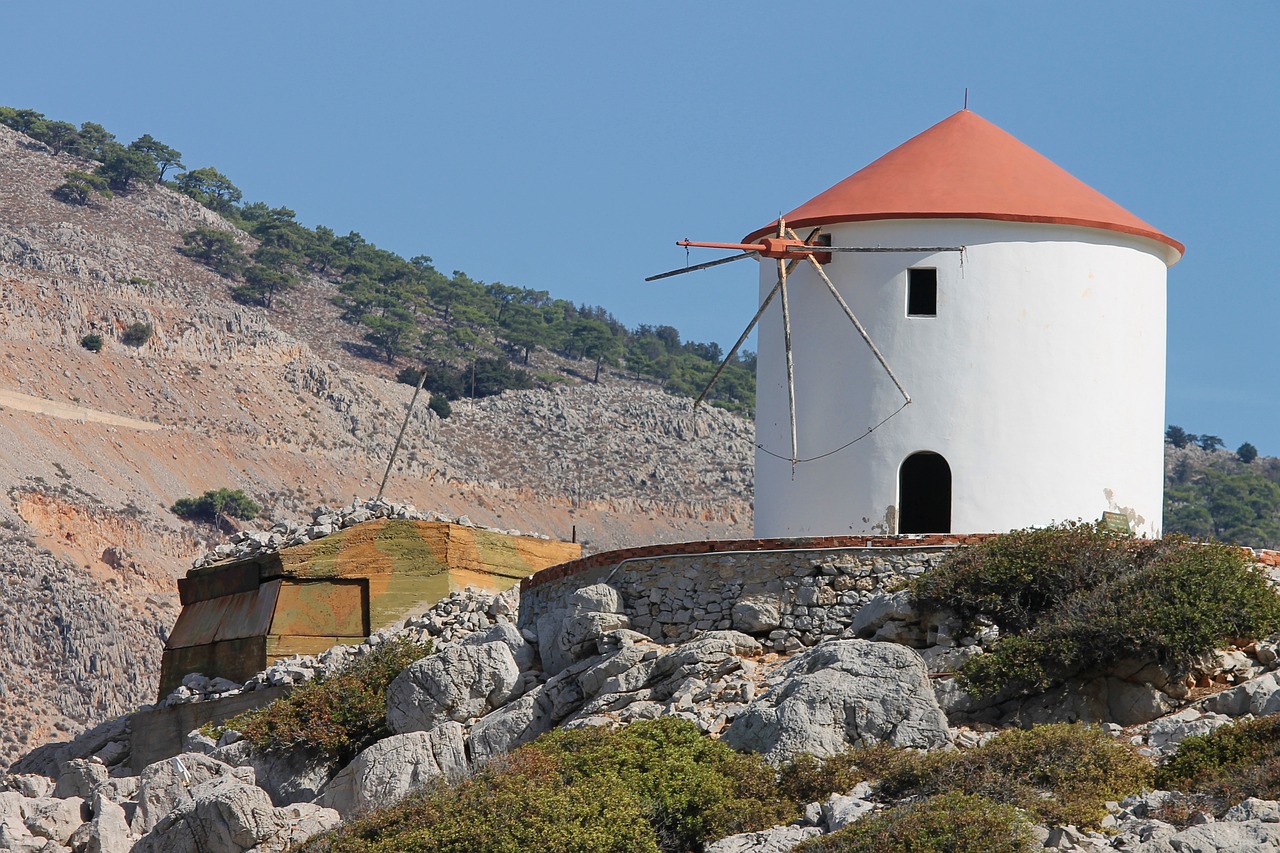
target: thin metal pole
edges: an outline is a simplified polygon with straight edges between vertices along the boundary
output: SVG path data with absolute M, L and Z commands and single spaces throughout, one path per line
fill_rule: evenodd
M 693 407 L 695 411 L 705 398 L 728 364 L 735 356 L 759 321 L 779 290 L 781 279 L 768 294 L 758 310 L 740 337 L 722 361 L 713 375 L 695 402 Z M 798 257 L 787 261 L 786 269 L 789 273 L 802 258 Z M 812 241 L 820 232 L 821 228 L 815 228 L 809 235 L 806 242 Z
M 424 363 L 419 381 L 407 407 L 404 420 L 398 434 L 375 500 L 375 502 L 381 500 L 390 474 L 409 423 L 412 411 L 418 397 L 424 386 L 427 375 L 426 365 Z

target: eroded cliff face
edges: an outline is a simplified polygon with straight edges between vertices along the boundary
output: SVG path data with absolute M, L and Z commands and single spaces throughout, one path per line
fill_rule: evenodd
M 0 126 L 0 480 L 6 492 L 0 579 L 6 584 L 0 635 L 0 764 L 38 744 L 60 725 L 78 728 L 146 702 L 153 696 L 161 643 L 177 612 L 174 581 L 215 538 L 213 530 L 183 524 L 167 510 L 177 498 L 224 486 L 243 489 L 263 503 L 266 521 L 300 516 L 316 505 L 374 495 L 413 389 L 386 380 L 386 368 L 352 357 L 345 336 L 358 339 L 329 302 L 334 285 L 312 277 L 271 312 L 235 304 L 225 280 L 176 252 L 183 233 L 199 226 L 227 229 L 249 245 L 251 240 L 193 201 L 157 185 L 85 207 L 62 204 L 50 195 L 66 171 L 86 165 Z M 688 402 L 616 378 L 612 384 L 527 392 L 454 406 L 454 417 L 441 422 L 421 403 L 413 415 L 386 497 L 496 526 L 578 538 L 590 551 L 656 541 L 742 536 L 750 533 L 751 424 L 716 410 L 693 413 Z M 149 324 L 154 333 L 142 346 L 127 346 L 120 336 L 133 323 Z M 79 343 L 90 332 L 103 337 L 103 351 L 92 354 Z

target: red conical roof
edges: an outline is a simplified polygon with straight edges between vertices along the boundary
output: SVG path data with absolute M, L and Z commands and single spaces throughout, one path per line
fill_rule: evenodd
M 795 228 L 847 222 L 891 219 L 958 218 L 1065 224 L 1110 230 L 1152 239 L 1173 248 L 1166 261 L 1176 263 L 1185 247 L 1108 199 L 1002 129 L 965 109 L 929 128 L 784 216 L 788 225 Z M 752 232 L 742 242 L 750 242 L 776 232 L 776 222 Z

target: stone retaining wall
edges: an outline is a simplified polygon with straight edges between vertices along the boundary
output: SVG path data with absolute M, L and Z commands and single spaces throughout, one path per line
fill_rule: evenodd
M 814 537 L 806 539 L 764 539 L 691 542 L 648 546 L 600 553 L 544 570 L 522 582 L 519 627 L 533 629 L 539 618 L 563 607 L 572 591 L 601 582 L 619 591 L 631 628 L 667 642 L 684 642 L 703 631 L 733 628 L 753 635 L 778 652 L 792 652 L 831 637 L 848 636 L 855 614 L 877 591 L 895 588 L 936 564 L 953 548 L 983 542 L 997 534 Z M 1280 552 L 1244 549 L 1256 564 L 1280 567 Z M 920 646 L 931 638 L 920 637 Z
M 754 635 L 778 652 L 792 652 L 847 633 L 858 610 L 877 592 L 894 587 L 936 565 L 951 548 L 989 538 L 985 536 L 906 536 L 898 537 L 829 537 L 801 540 L 755 540 L 685 543 L 608 552 L 549 569 L 522 583 L 520 627 L 533 629 L 539 618 L 560 608 L 573 590 L 600 582 L 618 590 L 631 628 L 668 642 L 684 642 L 703 631 L 733 628 Z

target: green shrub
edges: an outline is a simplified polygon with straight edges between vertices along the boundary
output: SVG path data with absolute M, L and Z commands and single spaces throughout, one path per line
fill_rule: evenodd
M 82 205 L 88 205 L 95 193 L 111 199 L 113 195 L 106 179 L 98 175 L 77 171 L 65 172 L 66 181 L 53 190 L 53 196 L 59 200 L 69 204 Z
M 640 799 L 662 850 L 674 853 L 700 849 L 706 841 L 738 833 L 763 829 L 794 817 L 799 808 L 776 787 L 774 771 L 756 754 L 737 754 L 727 746 L 705 736 L 692 724 L 672 716 L 638 723 L 614 732 L 596 728 L 553 731 L 539 740 L 535 747 L 559 759 L 569 779 L 590 788 L 602 780 L 616 780 Z
M 809 754 L 801 754 L 779 769 L 779 787 L 787 798 L 799 803 L 808 803 L 823 800 L 835 792 L 847 791 L 862 782 L 880 779 L 886 775 L 897 772 L 919 760 L 920 754 L 910 750 L 879 744 L 869 747 L 856 747 L 823 760 Z
M 392 735 L 386 724 L 386 690 L 391 681 L 411 663 L 431 653 L 431 646 L 401 638 L 383 643 L 335 674 L 319 677 L 298 687 L 286 696 L 262 708 L 233 717 L 211 731 L 212 736 L 230 729 L 238 731 L 257 749 L 264 752 L 277 752 L 302 747 L 345 762 L 375 741 Z
M 1156 770 L 1155 783 L 1159 788 L 1186 792 L 1195 800 L 1209 802 L 1213 811 L 1221 812 L 1249 797 L 1272 800 L 1280 798 L 1280 714 L 1263 717 L 1222 726 L 1209 734 L 1186 738 L 1168 762 Z
M 149 323 L 135 322 L 126 328 L 121 337 L 121 342 L 129 346 L 136 347 L 140 347 L 150 340 L 154 332 L 153 326 Z
M 917 752 L 880 746 L 867 749 L 855 749 L 829 759 L 817 768 L 815 759 L 803 758 L 782 770 L 782 787 L 802 802 L 816 800 L 865 780 L 877 780 L 876 793 L 892 799 L 960 793 L 979 796 L 1026 811 L 1044 823 L 1095 826 L 1107 815 L 1105 803 L 1139 791 L 1150 782 L 1151 768 L 1146 761 L 1099 730 L 1076 725 L 1057 724 L 1004 732 L 979 748 L 963 752 Z
M 80 345 L 88 351 L 96 353 L 100 352 L 103 348 L 104 342 L 102 336 L 96 333 L 90 333 L 81 338 Z
M 701 734 L 692 724 L 672 717 L 634 724 L 617 731 L 593 728 L 553 732 L 488 765 L 464 782 L 446 784 L 412 795 L 394 806 L 371 813 L 303 846 L 307 853 L 433 853 L 553 851 L 568 853 L 683 853 L 702 850 L 707 840 L 744 831 L 757 830 L 795 818 L 799 808 L 779 795 L 772 770 L 756 755 L 738 755 L 726 746 Z
M 172 512 L 185 520 L 194 521 L 204 521 L 220 528 L 223 517 L 230 517 L 244 519 L 253 519 L 261 510 L 261 506 L 242 490 L 231 490 L 224 487 L 215 490 L 209 490 L 198 497 L 180 498 L 170 508 Z
M 985 614 L 1007 633 L 990 653 L 971 658 L 959 672 L 960 683 L 970 692 L 980 696 L 1042 690 L 1059 681 L 1128 658 L 1155 661 L 1175 670 L 1188 670 L 1198 656 L 1231 639 L 1261 636 L 1280 628 L 1280 600 L 1262 575 L 1251 567 L 1240 549 L 1223 545 L 1195 543 L 1177 535 L 1154 541 L 1113 534 L 1092 525 L 1072 524 L 1038 530 L 1018 531 L 951 556 L 934 571 L 915 579 L 910 589 L 923 610 L 951 609 L 970 623 Z
M 428 408 L 436 414 L 441 420 L 449 418 L 453 410 L 447 398 L 441 395 L 432 395 L 428 404 Z
M 591 785 L 569 783 L 559 757 L 527 746 L 486 766 L 471 778 L 454 785 L 442 784 L 411 795 L 395 806 L 370 813 L 303 844 L 298 853 L 552 853 L 658 853 L 658 848 L 640 801 L 616 778 L 601 777 Z
M 983 797 L 967 795 L 953 792 L 919 802 L 910 803 L 863 819 L 839 831 L 804 842 L 795 848 L 796 853 L 888 853 L 893 850 L 911 853 L 1032 853 L 1033 840 L 1026 820 L 1011 806 L 997 804 Z
M 1114 533 L 1092 524 L 1067 523 L 1055 526 L 1014 531 L 948 555 L 938 567 L 914 580 L 909 587 L 919 607 L 926 611 L 950 610 L 969 623 L 981 616 L 992 619 L 1003 631 L 1017 632 L 1027 629 L 1045 612 L 1055 608 L 1080 591 L 1096 587 L 1153 558 L 1158 542 Z

